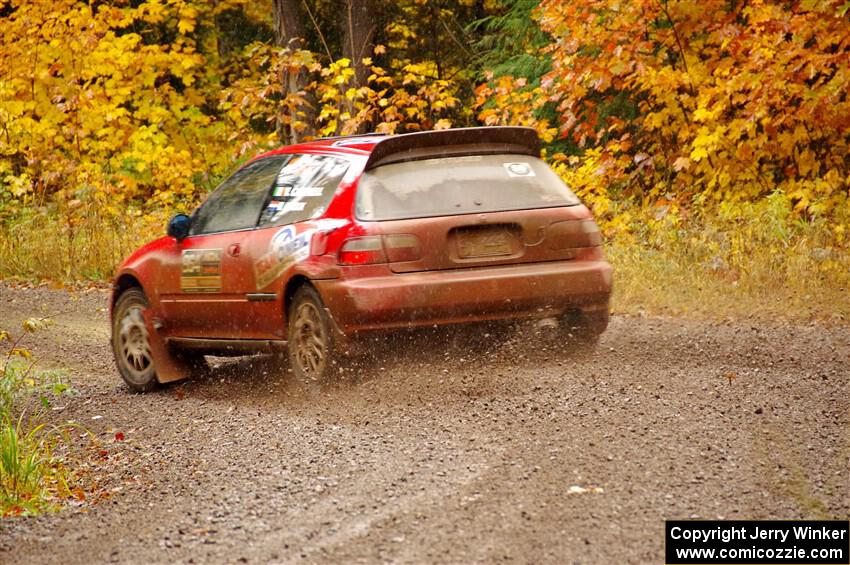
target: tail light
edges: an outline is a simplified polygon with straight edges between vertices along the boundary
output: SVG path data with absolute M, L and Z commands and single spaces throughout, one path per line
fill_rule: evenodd
M 602 244 L 601 234 L 597 225 L 593 220 L 575 220 L 571 221 L 562 221 L 551 224 L 547 229 L 546 234 L 546 238 L 549 249 L 557 250 L 568 249 L 597 247 Z
M 338 261 L 339 265 L 361 265 L 381 263 L 387 263 L 387 258 L 384 252 L 382 241 L 380 236 L 370 236 L 370 237 L 351 238 L 344 242 L 339 252 Z
M 395 234 L 384 236 L 383 240 L 389 262 L 409 262 L 418 260 L 422 258 L 422 248 L 419 239 L 415 235 L 409 234 Z

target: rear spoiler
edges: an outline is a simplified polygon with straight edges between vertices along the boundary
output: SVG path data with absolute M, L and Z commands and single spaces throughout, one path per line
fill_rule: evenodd
M 506 154 L 520 154 L 540 157 L 541 145 L 537 132 L 531 127 L 481 127 L 419 132 L 388 137 L 377 142 L 366 163 L 365 171 L 384 165 L 395 163 L 437 158 L 477 155 Z

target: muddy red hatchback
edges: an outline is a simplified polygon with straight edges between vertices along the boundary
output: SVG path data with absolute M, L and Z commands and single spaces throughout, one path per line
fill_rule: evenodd
M 363 136 L 323 140 L 286 147 L 255 158 L 223 182 L 191 216 L 176 215 L 168 225 L 168 235 L 139 249 L 119 268 L 112 299 L 112 344 L 119 372 L 132 389 L 149 390 L 158 383 L 182 378 L 204 355 L 287 349 L 294 374 L 308 381 L 324 381 L 333 370 L 337 353 L 351 339 L 366 332 L 520 318 L 555 318 L 569 332 L 592 344 L 607 326 L 613 272 L 603 256 L 600 233 L 589 211 L 539 157 L 541 147 L 536 133 L 528 128 L 502 127 L 425 132 L 393 136 Z

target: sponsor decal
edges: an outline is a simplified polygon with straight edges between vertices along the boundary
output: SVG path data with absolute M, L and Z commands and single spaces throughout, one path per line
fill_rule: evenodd
M 536 176 L 532 168 L 528 163 L 518 162 L 512 163 L 502 163 L 509 176 L 514 177 L 532 177 Z
M 222 249 L 193 249 L 183 251 L 181 259 L 181 291 L 188 293 L 205 293 L 220 292 L 222 287 L 221 266 Z
M 296 263 L 305 259 L 309 256 L 311 239 L 315 230 L 308 230 L 298 235 L 294 226 L 287 226 L 280 229 L 270 240 L 268 252 L 255 262 L 254 271 L 257 289 L 265 288 L 275 280 L 288 268 Z
M 293 198 L 304 197 L 322 197 L 324 189 L 322 186 L 293 186 L 286 195 Z
M 305 202 L 288 201 L 283 204 L 280 211 L 281 213 L 292 212 L 299 212 L 304 210 L 306 206 Z

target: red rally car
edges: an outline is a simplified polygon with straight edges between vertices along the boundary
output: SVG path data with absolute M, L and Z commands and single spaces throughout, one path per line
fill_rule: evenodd
M 322 382 L 333 369 L 335 356 L 350 339 L 367 332 L 504 319 L 556 317 L 564 328 L 593 344 L 607 326 L 613 271 L 603 256 L 600 232 L 589 211 L 540 158 L 540 141 L 532 128 L 488 127 L 425 132 L 391 136 L 367 135 L 314 141 L 275 150 L 250 161 L 222 183 L 190 217 L 179 213 L 169 222 L 167 235 L 140 248 L 125 261 L 116 275 L 111 302 L 112 345 L 119 372 L 132 390 L 150 390 L 158 383 L 184 378 L 194 361 L 204 356 L 288 349 L 292 371 L 301 379 Z

